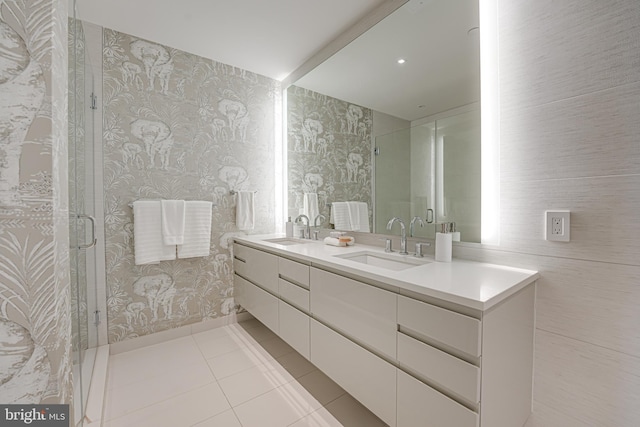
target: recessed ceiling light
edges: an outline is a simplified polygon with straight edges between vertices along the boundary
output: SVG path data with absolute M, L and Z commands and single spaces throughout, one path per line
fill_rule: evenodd
M 402 58 L 398 59 L 397 62 L 398 64 L 402 64 L 406 63 L 406 60 Z

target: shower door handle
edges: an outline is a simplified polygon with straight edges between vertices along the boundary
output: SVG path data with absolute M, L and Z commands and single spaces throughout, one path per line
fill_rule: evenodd
M 426 214 L 426 222 L 429 223 L 429 224 L 434 222 L 434 213 L 433 209 L 427 209 Z
M 93 247 L 97 244 L 96 231 L 96 227 L 95 218 L 92 216 L 84 214 L 78 214 L 77 219 L 84 218 L 88 219 L 91 223 L 91 239 L 90 243 L 85 244 L 81 245 L 78 245 L 78 249 L 88 249 Z

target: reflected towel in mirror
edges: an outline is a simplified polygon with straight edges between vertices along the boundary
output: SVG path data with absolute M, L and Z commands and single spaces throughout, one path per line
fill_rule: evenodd
M 315 218 L 319 215 L 318 198 L 317 193 L 304 193 L 303 202 L 303 209 L 301 213 L 308 217 L 311 225 L 314 225 Z

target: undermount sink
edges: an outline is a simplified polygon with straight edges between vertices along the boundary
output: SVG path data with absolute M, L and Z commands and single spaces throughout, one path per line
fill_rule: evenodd
M 285 237 L 286 238 L 279 238 L 267 239 L 263 240 L 266 242 L 273 243 L 286 246 L 290 245 L 294 245 L 310 243 L 313 242 L 310 240 L 293 238 L 289 238 Z
M 430 261 L 420 258 L 398 257 L 400 256 L 369 252 L 359 252 L 343 255 L 335 255 L 336 257 L 353 261 L 372 266 L 390 270 L 399 271 L 423 265 L 429 263 Z

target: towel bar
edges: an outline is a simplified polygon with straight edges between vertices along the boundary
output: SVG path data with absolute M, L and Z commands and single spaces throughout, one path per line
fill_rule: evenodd
M 232 195 L 238 194 L 237 193 L 237 191 L 235 190 L 230 190 L 229 194 L 230 193 Z M 254 194 L 258 192 L 257 190 L 252 192 L 254 193 Z
M 141 199 L 139 200 L 156 201 L 160 201 L 165 199 Z M 128 203 L 128 205 L 131 208 L 133 208 L 133 202 Z M 212 203 L 212 207 L 218 206 L 214 203 Z

